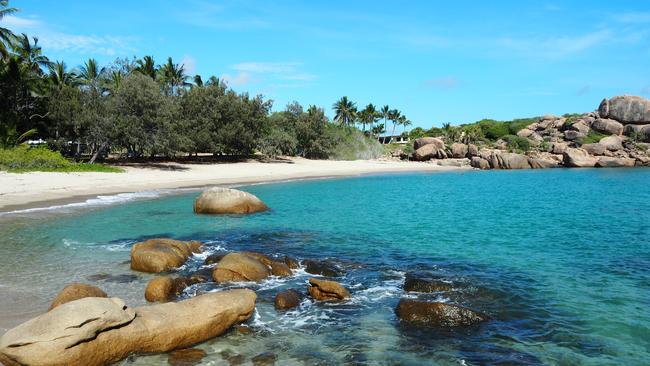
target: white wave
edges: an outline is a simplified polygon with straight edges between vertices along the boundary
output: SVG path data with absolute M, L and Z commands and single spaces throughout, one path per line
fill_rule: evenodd
M 86 201 L 66 204 L 17 210 L 6 212 L 0 212 L 0 216 L 40 212 L 55 211 L 62 211 L 74 209 L 93 207 L 98 207 L 140 200 L 154 199 L 162 196 L 176 194 L 184 192 L 196 190 L 195 188 L 179 188 L 177 189 L 164 189 L 125 193 L 121 193 L 113 195 L 100 195 L 94 198 L 87 199 Z

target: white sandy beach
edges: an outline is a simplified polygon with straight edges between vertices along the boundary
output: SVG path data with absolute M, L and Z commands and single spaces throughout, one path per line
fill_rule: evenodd
M 231 163 L 195 164 L 163 163 L 152 166 L 133 166 L 123 167 L 126 173 L 64 173 L 36 172 L 19 174 L 0 172 L 0 211 L 46 206 L 55 202 L 59 203 L 81 201 L 89 196 L 133 192 L 156 189 L 164 189 L 226 184 L 249 183 L 307 178 L 361 175 L 379 173 L 419 171 L 446 171 L 472 168 L 448 167 L 427 163 L 375 160 L 339 161 L 292 158 L 288 163 L 265 163 L 254 161 Z

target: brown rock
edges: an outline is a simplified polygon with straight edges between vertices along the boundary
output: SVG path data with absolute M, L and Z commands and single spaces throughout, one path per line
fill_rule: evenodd
M 310 286 L 308 288 L 309 293 L 314 299 L 322 301 L 340 301 L 345 299 L 350 298 L 350 294 L 348 290 L 338 283 L 333 281 L 321 280 L 313 278 L 310 278 L 309 281 Z
M 591 143 L 589 144 L 584 144 L 580 147 L 583 149 L 589 154 L 592 155 L 602 155 L 604 154 L 606 149 L 605 146 L 599 143 Z
M 272 261 L 270 267 L 271 265 L 271 274 L 275 276 L 284 277 L 289 277 L 293 274 L 292 273 L 291 269 L 284 263 L 276 261 Z
M 90 297 L 95 297 L 106 298 L 107 294 L 103 291 L 97 287 L 85 284 L 79 283 L 73 283 L 66 286 L 60 291 L 51 304 L 48 311 L 53 309 L 63 304 L 80 299 Z
M 614 135 L 610 136 L 609 136 L 602 138 L 599 142 L 599 144 L 603 145 L 607 150 L 612 151 L 622 150 L 623 148 L 622 144 L 623 140 L 620 136 Z
M 416 292 L 427 293 L 436 292 L 449 291 L 453 288 L 451 284 L 438 280 L 423 278 L 419 276 L 412 274 L 407 274 L 405 279 L 404 286 L 404 290 L 408 292 Z
M 428 144 L 421 147 L 416 150 L 413 156 L 416 161 L 425 161 L 433 159 L 447 159 L 448 155 L 445 150 L 445 148 L 438 148 L 436 144 Z
M 568 148 L 563 155 L 564 166 L 569 167 L 593 167 L 596 165 L 597 159 L 589 154 L 586 150 L 579 148 Z
M 455 158 L 465 158 L 468 153 L 468 146 L 464 144 L 460 143 L 453 143 L 451 147 L 452 157 Z
M 284 258 L 284 263 L 291 269 L 298 269 L 300 268 L 300 264 L 296 259 L 286 256 Z
M 254 366 L 270 366 L 275 365 L 275 363 L 277 359 L 277 355 L 271 352 L 264 352 L 252 358 L 251 360 Z
M 207 356 L 206 352 L 200 349 L 191 348 L 193 349 L 184 349 L 176 350 L 170 353 L 168 357 L 168 364 L 175 366 L 192 366 L 200 364 L 203 358 Z
M 599 107 L 599 115 L 604 118 L 611 118 L 627 124 L 646 124 L 650 123 L 650 100 L 636 96 L 626 96 L 616 96 L 609 100 L 605 99 L 602 101 Z
M 198 214 L 244 214 L 260 212 L 268 210 L 268 206 L 255 196 L 247 192 L 220 187 L 214 187 L 205 191 L 198 196 L 194 202 L 194 212 Z
M 640 141 L 650 142 L 650 124 L 644 125 L 637 125 L 627 124 L 624 129 L 624 134 L 627 136 L 633 137 L 635 140 Z
M 243 252 L 239 252 L 242 254 L 253 258 L 257 260 L 267 266 L 270 266 L 273 260 L 269 257 L 263 254 L 258 252 L 245 251 Z
M 241 253 L 230 253 L 221 260 L 214 269 L 212 275 L 215 282 L 220 283 L 227 282 L 250 281 L 258 282 L 268 277 L 270 273 L 268 267 L 256 259 Z
M 478 156 L 478 151 L 479 151 L 476 145 L 472 144 L 469 144 L 468 147 L 468 154 L 473 157 L 474 156 Z
M 5 333 L 0 339 L 0 361 L 8 366 L 21 365 L 43 366 L 68 365 L 98 366 L 117 362 L 131 354 L 168 352 L 175 349 L 188 347 L 220 335 L 234 324 L 250 318 L 254 311 L 256 295 L 252 290 L 238 289 L 206 294 L 176 303 L 166 303 L 132 309 L 125 306 L 121 299 L 86 298 L 64 304 Z
M 593 129 L 599 132 L 612 135 L 620 135 L 623 133 L 624 127 L 621 123 L 611 119 L 607 119 L 599 118 L 601 119 L 596 119 L 592 125 Z
M 320 275 L 328 277 L 337 277 L 341 275 L 339 268 L 333 263 L 328 261 L 324 261 L 304 260 L 303 264 L 307 273 Z
M 489 162 L 492 169 L 527 169 L 531 168 L 527 157 L 523 155 L 514 153 L 493 152 L 490 158 Z
M 596 166 L 601 167 L 635 167 L 635 159 L 631 158 L 621 158 L 602 156 L 598 158 Z
M 279 310 L 284 310 L 296 307 L 300 304 L 301 300 L 301 295 L 297 291 L 289 289 L 291 290 L 286 290 L 278 293 L 275 298 L 275 308 Z
M 416 326 L 435 327 L 452 327 L 473 325 L 488 320 L 487 316 L 467 308 L 455 305 L 439 302 L 430 302 L 411 299 L 401 299 L 396 309 L 396 314 L 401 320 Z
M 201 252 L 201 244 L 198 242 L 185 242 L 176 240 L 159 238 L 157 239 L 150 239 L 144 242 L 134 244 L 131 251 L 131 269 L 144 272 L 156 273 L 168 271 L 182 266 L 192 254 Z
M 564 139 L 570 141 L 576 140 L 579 138 L 585 137 L 586 135 L 587 134 L 577 131 L 572 130 L 568 130 L 564 132 Z
M 217 254 L 212 254 L 207 257 L 204 261 L 204 265 L 209 266 L 207 265 L 212 265 L 217 263 L 227 255 L 227 253 L 215 253 Z
M 431 137 L 424 137 L 416 139 L 415 138 L 414 145 L 414 150 L 417 150 L 422 147 L 426 145 L 432 144 L 438 149 L 444 149 L 445 146 L 443 141 L 437 138 Z
M 150 302 L 164 301 L 168 301 L 173 297 L 174 291 L 174 283 L 173 279 L 169 276 L 164 276 L 162 277 L 157 277 L 149 281 L 145 290 L 145 299 Z
M 490 169 L 490 166 L 489 161 L 478 156 L 473 156 L 471 160 L 470 165 L 475 168 L 484 170 L 489 169 Z
M 561 154 L 565 152 L 568 147 L 568 145 L 567 143 L 557 142 L 552 144 L 551 152 L 554 154 Z

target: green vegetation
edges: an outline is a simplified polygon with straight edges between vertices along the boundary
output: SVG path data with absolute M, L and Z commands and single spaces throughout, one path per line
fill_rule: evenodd
M 359 112 L 355 103 L 345 96 L 334 104 L 335 119 L 330 123 L 322 108 L 310 105 L 305 112 L 299 103 L 290 103 L 283 112 L 272 112 L 272 100 L 235 91 L 214 75 L 206 79 L 199 75 L 187 75 L 184 65 L 176 63 L 170 56 L 159 66 L 152 56 L 129 59 L 117 59 L 108 65 L 101 65 L 92 57 L 76 68 L 70 70 L 64 61 L 52 62 L 43 54 L 37 38 L 14 34 L 8 29 L 0 28 L 0 147 L 9 150 L 29 139 L 41 139 L 62 158 L 57 166 L 55 160 L 7 163 L 8 169 L 27 169 L 31 166 L 41 169 L 88 169 L 81 165 L 64 165 L 62 160 L 87 161 L 91 164 L 108 156 L 129 159 L 171 158 L 209 153 L 215 156 L 248 156 L 260 153 L 272 158 L 283 155 L 322 159 L 349 159 L 379 157 L 381 150 L 379 135 L 386 132 L 388 123 L 392 123 L 392 132 L 398 126 L 407 126 L 412 123 L 398 110 L 385 106 L 379 110 L 371 103 Z M 0 18 L 18 10 L 8 7 L 8 1 L 0 0 Z M 30 152 L 29 157 L 38 158 Z
M 12 172 L 46 171 L 51 172 L 122 172 L 121 169 L 100 164 L 73 163 L 64 158 L 60 153 L 52 151 L 45 147 L 30 148 L 24 145 L 19 146 L 7 149 L 0 149 L 0 170 L 5 170 Z
M 593 130 L 590 130 L 588 134 L 585 136 L 577 140 L 580 145 L 593 143 L 597 143 L 603 138 L 607 136 L 607 135 L 597 132 Z
M 530 140 L 526 138 L 517 136 L 515 135 L 506 135 L 501 138 L 508 143 L 508 146 L 514 149 L 525 152 L 529 151 L 531 147 Z

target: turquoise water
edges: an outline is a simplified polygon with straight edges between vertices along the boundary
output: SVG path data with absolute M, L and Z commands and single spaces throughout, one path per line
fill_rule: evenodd
M 209 354 L 203 364 L 228 364 L 224 354 L 239 354 L 246 360 L 266 350 L 277 354 L 279 364 L 400 364 L 481 365 L 485 364 L 562 365 L 645 365 L 650 357 L 650 169 L 561 169 L 389 175 L 248 186 L 241 188 L 260 196 L 273 210 L 250 216 L 196 216 L 191 212 L 195 192 L 99 208 L 65 209 L 0 217 L 0 317 L 5 328 L 45 310 L 54 294 L 69 281 L 91 282 L 132 305 L 144 304 L 144 286 L 152 276 L 131 272 L 127 264 L 131 244 L 146 237 L 160 236 L 206 241 L 211 252 L 246 249 L 301 258 L 334 258 L 346 272 L 339 280 L 352 290 L 353 301 L 337 305 L 315 304 L 306 299 L 298 310 L 278 314 L 273 308 L 273 295 L 283 288 L 305 289 L 309 275 L 303 272 L 288 280 L 272 280 L 255 287 L 259 295 L 256 314 L 249 323 L 254 333 L 246 335 L 234 331 L 199 346 Z M 480 326 L 453 330 L 420 330 L 401 325 L 394 316 L 395 305 L 404 294 L 401 288 L 405 272 L 426 270 L 453 283 L 454 291 L 427 296 L 468 306 L 489 314 L 492 320 Z M 165 355 L 132 358 L 128 364 L 165 364 Z M 216 288 L 209 283 L 190 288 L 186 296 Z M 87 277 L 101 272 L 116 275 L 108 280 L 89 281 Z M 187 273 L 200 267 L 201 258 L 194 258 L 180 273 Z

